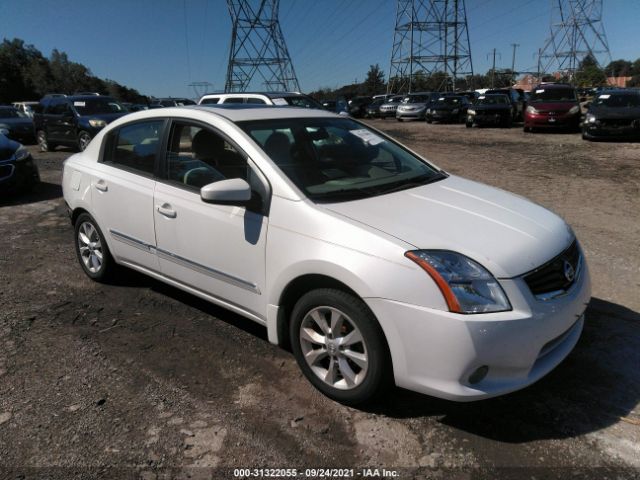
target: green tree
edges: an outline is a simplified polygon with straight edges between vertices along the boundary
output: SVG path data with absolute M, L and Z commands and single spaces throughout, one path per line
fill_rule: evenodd
M 573 78 L 573 83 L 578 86 L 587 87 L 605 85 L 607 81 L 607 77 L 604 71 L 599 67 L 597 62 L 593 56 L 587 55 L 580 63 L 578 69 Z
M 385 76 L 378 63 L 374 65 L 370 65 L 369 71 L 367 72 L 365 80 L 363 83 L 363 94 L 368 95 L 373 95 L 378 94 L 382 92 L 386 89 L 386 85 L 384 79 Z
M 632 62 L 623 59 L 619 59 L 611 62 L 604 68 L 605 73 L 609 76 L 620 77 L 626 76 L 630 76 L 632 68 Z

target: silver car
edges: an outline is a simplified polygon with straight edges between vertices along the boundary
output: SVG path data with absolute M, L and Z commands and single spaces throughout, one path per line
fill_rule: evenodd
M 380 106 L 379 110 L 379 114 L 380 118 L 384 119 L 395 116 L 398 107 L 404 96 L 398 95 L 388 99 L 387 101 Z
M 431 92 L 420 92 L 418 93 L 411 93 L 404 97 L 396 111 L 396 119 L 399 121 L 413 119 L 420 120 L 424 120 L 426 115 L 427 105 L 431 98 Z

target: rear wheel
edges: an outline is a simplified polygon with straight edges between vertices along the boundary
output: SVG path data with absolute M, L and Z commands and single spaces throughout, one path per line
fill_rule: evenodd
M 293 352 L 299 366 L 306 377 L 315 387 L 328 397 L 348 405 L 362 404 L 373 399 L 391 384 L 391 364 L 383 333 L 373 314 L 361 300 L 343 291 L 331 289 L 317 289 L 306 294 L 298 301 L 293 309 L 290 326 L 290 338 Z
M 472 128 L 473 125 L 472 122 L 467 122 L 465 123 L 466 127 L 467 128 Z
M 83 213 L 77 219 L 75 223 L 75 239 L 76 253 L 81 266 L 86 274 L 95 281 L 103 281 L 109 278 L 112 274 L 115 267 L 115 263 L 110 253 L 103 235 L 94 219 L 88 213 Z

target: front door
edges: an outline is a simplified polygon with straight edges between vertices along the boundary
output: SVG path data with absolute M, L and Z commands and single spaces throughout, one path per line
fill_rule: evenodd
M 164 169 L 164 181 L 158 181 L 155 191 L 154 208 L 157 250 L 161 270 L 164 275 L 214 297 L 226 304 L 250 312 L 261 319 L 265 318 L 265 250 L 268 219 L 263 208 L 268 199 L 268 185 L 263 176 L 240 151 L 214 130 L 199 124 L 177 121 L 171 127 Z M 209 204 L 201 199 L 199 191 L 203 185 L 227 178 L 242 178 L 250 182 L 256 200 L 254 207 Z

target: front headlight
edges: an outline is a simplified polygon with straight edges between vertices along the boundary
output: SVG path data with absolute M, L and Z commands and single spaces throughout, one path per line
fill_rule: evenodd
M 580 107 L 576 105 L 577 106 L 573 106 L 568 112 L 569 115 L 573 115 L 579 113 L 580 111 Z
M 15 151 L 14 156 L 15 160 L 19 161 L 22 160 L 26 159 L 30 154 L 28 150 L 23 146 L 21 146 Z
M 470 115 L 475 115 L 476 113 L 476 111 L 472 109 L 470 109 L 466 112 Z
M 506 295 L 493 275 L 477 262 L 461 254 L 449 251 L 439 250 L 417 250 L 405 252 L 405 256 L 416 263 L 431 276 L 441 291 L 450 311 L 464 314 L 496 312 L 512 310 Z
M 586 123 L 594 123 L 596 122 L 596 118 L 594 114 L 590 113 L 589 112 L 586 116 L 585 121 L 586 119 Z
M 89 122 L 90 125 L 95 128 L 100 128 L 106 126 L 106 122 L 104 120 L 98 119 L 90 119 Z
M 528 113 L 533 114 L 537 114 L 539 113 L 537 109 L 536 109 L 532 106 L 527 106 L 526 111 Z

